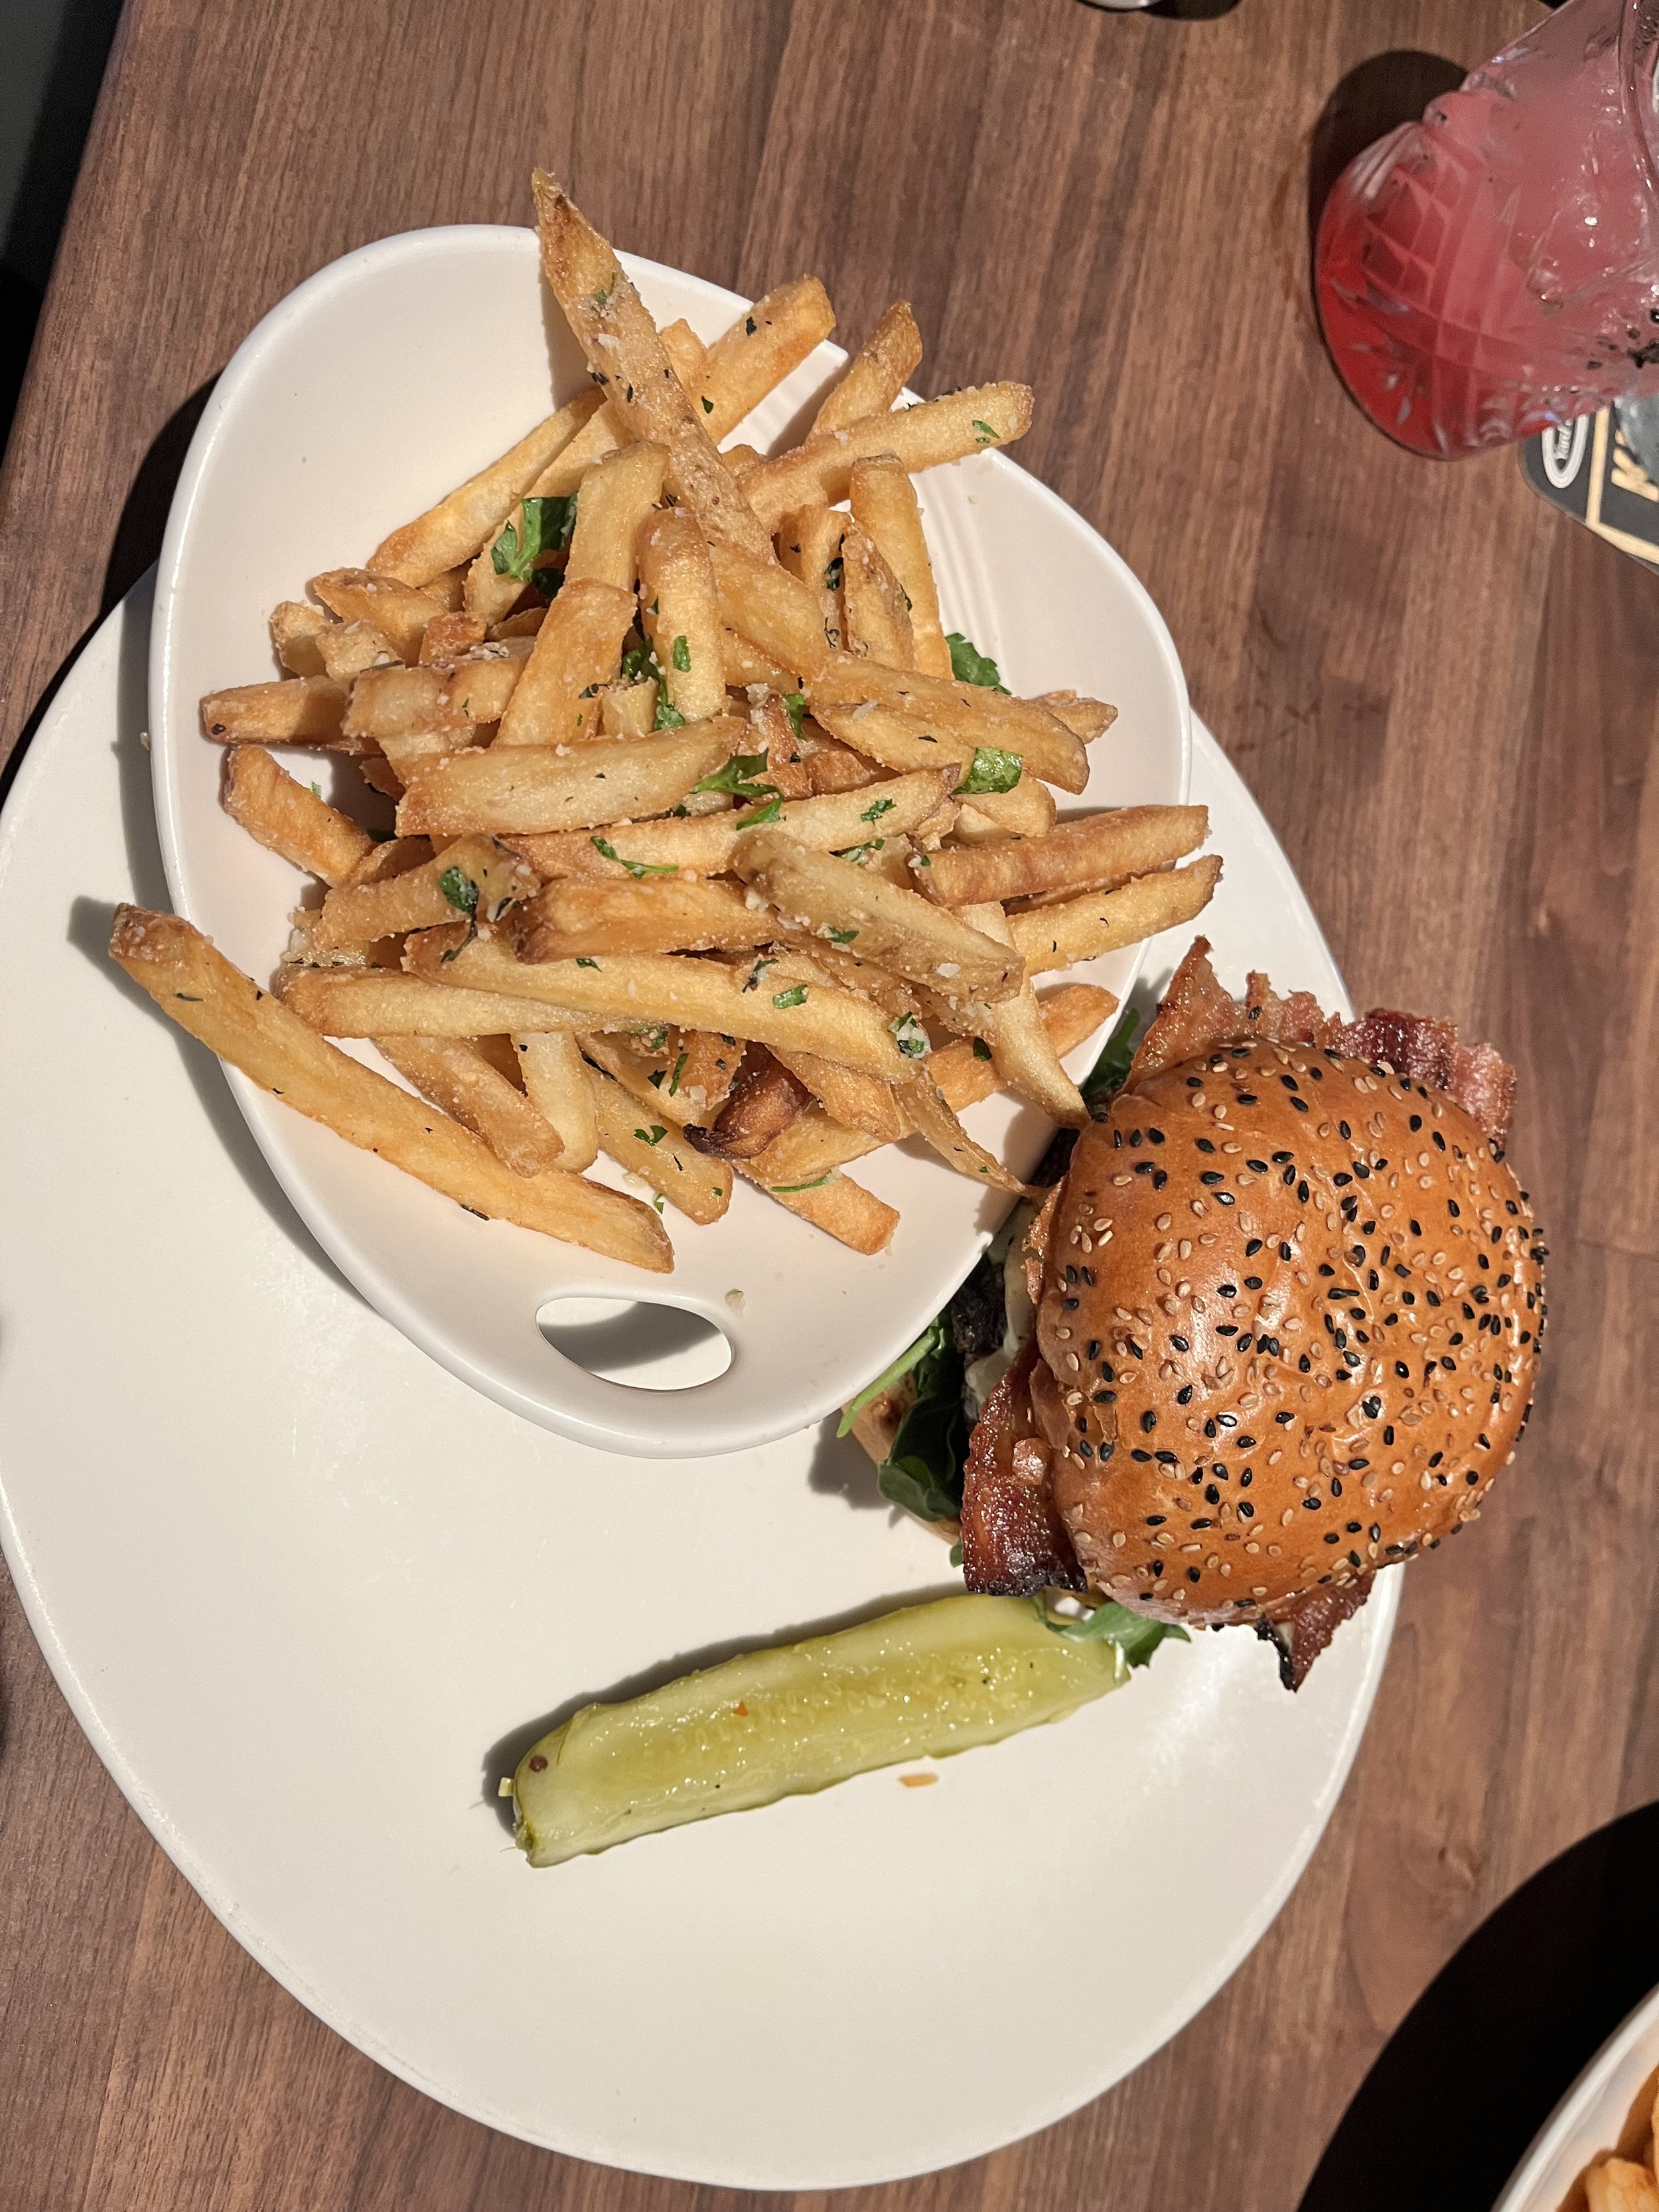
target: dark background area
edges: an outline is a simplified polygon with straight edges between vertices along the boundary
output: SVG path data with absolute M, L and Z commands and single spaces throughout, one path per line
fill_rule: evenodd
M 120 0 L 0 0 L 0 451 L 9 434 L 36 322 L 120 10 Z

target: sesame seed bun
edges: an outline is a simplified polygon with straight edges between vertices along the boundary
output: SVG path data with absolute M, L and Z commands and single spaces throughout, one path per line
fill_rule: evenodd
M 1048 1236 L 1031 1402 L 1052 1445 L 1052 1496 L 1091 1586 L 1159 1619 L 1206 1622 L 1280 1619 L 1297 1599 L 1323 1584 L 1342 1589 L 1458 1531 L 1511 1455 L 1528 1412 L 1543 1319 L 1541 1250 L 1525 1195 L 1497 1148 L 1448 1093 L 1316 1046 L 1261 1042 L 1220 1048 L 1136 1081 L 1079 1140 Z

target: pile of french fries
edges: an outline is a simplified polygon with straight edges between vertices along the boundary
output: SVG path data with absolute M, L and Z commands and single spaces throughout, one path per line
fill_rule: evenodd
M 656 1270 L 672 1265 L 663 1204 L 704 1224 L 725 1212 L 736 1174 L 860 1253 L 885 1248 L 898 1216 L 844 1170 L 863 1153 L 915 1134 L 972 1182 L 1022 1187 L 961 1125 L 960 1112 L 1000 1085 L 1071 1124 L 1087 1114 L 1060 1060 L 1113 1011 L 1109 993 L 1073 984 L 1039 1002 L 1033 981 L 1194 918 L 1210 898 L 1220 863 L 1191 855 L 1208 833 L 1202 807 L 1146 806 L 1058 820 L 1054 792 L 1080 793 L 1115 709 L 1066 691 L 1018 699 L 942 621 L 912 476 L 1019 437 L 1031 417 L 1029 389 L 997 383 L 896 408 L 922 349 L 908 307 L 895 305 L 825 396 L 804 442 L 771 459 L 728 440 L 834 325 L 823 286 L 804 278 L 769 293 L 706 349 L 683 322 L 659 331 L 613 252 L 550 178 L 534 179 L 544 275 L 590 362 L 593 386 L 373 551 L 365 568 L 330 570 L 270 617 L 283 678 L 216 692 L 201 702 L 205 735 L 227 748 L 223 805 L 252 836 L 319 881 L 270 991 L 259 990 L 182 921 L 124 908 L 111 950 L 169 1014 L 288 1102 L 470 1206 Z M 345 758 L 395 809 L 395 834 L 377 838 L 272 757 L 296 746 Z M 404 1082 L 392 1083 L 325 1041 L 369 1038 Z M 628 1171 L 650 1202 L 586 1177 L 600 1152 Z
M 1589 2167 L 1583 2175 L 1583 2199 L 1589 2212 L 1659 2212 L 1659 2100 L 1655 2100 L 1650 2111 L 1643 2114 L 1643 2160 L 1614 2154 Z

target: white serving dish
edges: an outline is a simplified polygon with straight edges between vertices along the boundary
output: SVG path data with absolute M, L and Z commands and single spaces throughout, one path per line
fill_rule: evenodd
M 1587 2169 L 1613 2152 L 1645 2163 L 1656 2087 L 1659 2082 L 1659 1990 L 1654 1991 L 1628 2016 L 1579 2075 L 1545 2125 L 1500 2198 L 1494 2212 L 1583 2212 L 1586 2203 L 1581 2182 Z
M 205 690 L 273 674 L 267 611 L 323 568 L 362 560 L 382 536 L 513 442 L 550 404 L 571 395 L 586 376 L 577 348 L 539 284 L 533 233 L 480 227 L 412 233 L 360 249 L 310 278 L 264 319 L 221 376 L 193 441 L 175 497 L 157 575 L 150 698 L 156 809 L 171 901 L 244 969 L 263 977 L 280 958 L 301 880 L 284 861 L 255 846 L 219 807 L 222 755 L 200 732 L 197 702 Z M 968 1269 L 1007 1201 L 971 1188 L 915 1146 L 890 1147 L 855 1172 L 903 1216 L 890 1250 L 874 1261 L 853 1254 L 742 1184 L 721 1223 L 699 1230 L 670 1212 L 677 1272 L 655 1279 L 503 1223 L 482 1221 L 294 1113 L 234 1073 L 230 1086 L 273 1172 L 318 1240 L 370 1304 L 451 1370 L 518 1413 L 605 1449 L 670 1456 L 738 1450 L 789 1433 L 844 1401 L 914 1337 Z M 1076 686 L 1121 708 L 1081 805 L 1182 801 L 1187 795 L 1190 735 L 1186 688 L 1169 633 L 1146 592 L 1113 550 L 1048 489 L 1002 455 L 985 453 L 920 483 L 946 618 L 997 658 L 1015 690 Z M 586 1371 L 543 1340 L 536 1316 L 547 1301 L 581 1294 L 689 1307 L 723 1332 L 732 1351 L 726 1373 L 694 1389 L 645 1391 Z M 653 313 L 714 337 L 747 303 L 696 277 L 623 256 Z M 1049 1134 L 1040 1115 L 999 1098 L 969 1114 L 972 1133 L 1022 1170 L 1034 1164 Z M 744 429 L 751 443 L 776 440 L 845 357 L 821 345 Z M 1138 963 L 1133 951 L 1093 963 L 1089 975 L 1122 995 Z M 325 776 L 314 755 L 292 754 L 298 773 Z
M 1167 1647 L 1131 1686 L 1062 1724 L 941 1764 L 935 1787 L 902 1788 L 892 1771 L 536 1874 L 498 1825 L 495 1781 L 551 1711 L 734 1644 L 906 1601 L 946 1579 L 936 1540 L 881 1507 L 863 1457 L 825 1425 L 738 1455 L 671 1462 L 593 1452 L 505 1413 L 424 1358 L 355 1294 L 311 1242 L 247 1135 L 212 1059 L 166 1022 L 105 957 L 112 902 L 164 900 L 143 748 L 148 595 L 141 589 L 92 641 L 41 726 L 0 819 L 0 1024 L 55 1080 L 47 1112 L 9 1104 L 0 1140 L 0 1538 L 32 1626 L 75 1713 L 139 1817 L 235 1937 L 303 2003 L 402 2079 L 487 2124 L 574 2156 L 722 2187 L 817 2191 L 882 2182 L 977 2156 L 1057 2119 L 1121 2079 L 1187 2022 L 1237 1966 L 1284 1902 L 1324 1829 L 1368 1715 L 1398 1598 L 1394 1571 L 1291 1698 L 1267 1648 L 1240 1630 Z M 1194 780 L 1230 865 L 1206 926 L 1229 985 L 1254 966 L 1342 1006 L 1340 981 L 1281 852 L 1212 738 L 1198 732 Z M 1149 948 L 1149 976 L 1167 977 L 1186 933 Z

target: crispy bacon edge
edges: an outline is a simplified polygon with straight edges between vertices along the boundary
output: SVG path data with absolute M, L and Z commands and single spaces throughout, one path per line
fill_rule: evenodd
M 1255 1623 L 1257 1636 L 1274 1645 L 1278 1654 L 1280 1681 L 1292 1693 L 1300 1688 L 1314 1662 L 1327 1647 L 1339 1627 L 1364 1605 L 1370 1593 L 1375 1576 L 1368 1571 L 1346 1588 L 1315 1588 L 1299 1595 L 1279 1618 L 1261 1620 Z
M 1389 1069 L 1407 1079 L 1443 1090 L 1457 1103 L 1501 1152 L 1508 1142 L 1516 1093 L 1515 1073 L 1490 1044 L 1462 1045 L 1452 1024 L 1379 1007 L 1351 1022 L 1325 1015 L 1313 994 L 1298 991 L 1279 997 L 1263 974 L 1251 972 L 1243 1008 L 1218 982 L 1208 961 L 1209 942 L 1200 936 L 1183 957 L 1133 1060 L 1125 1089 L 1179 1062 L 1218 1048 L 1259 1039 L 1308 1044 Z
M 1082 1591 L 1087 1582 L 1049 1492 L 1048 1444 L 1036 1431 L 1030 1404 L 1030 1381 L 1037 1355 L 1034 1334 L 988 1397 L 971 1435 L 965 1467 L 960 1526 L 964 1583 L 969 1592 L 1003 1595 L 1030 1595 L 1048 1586 Z

